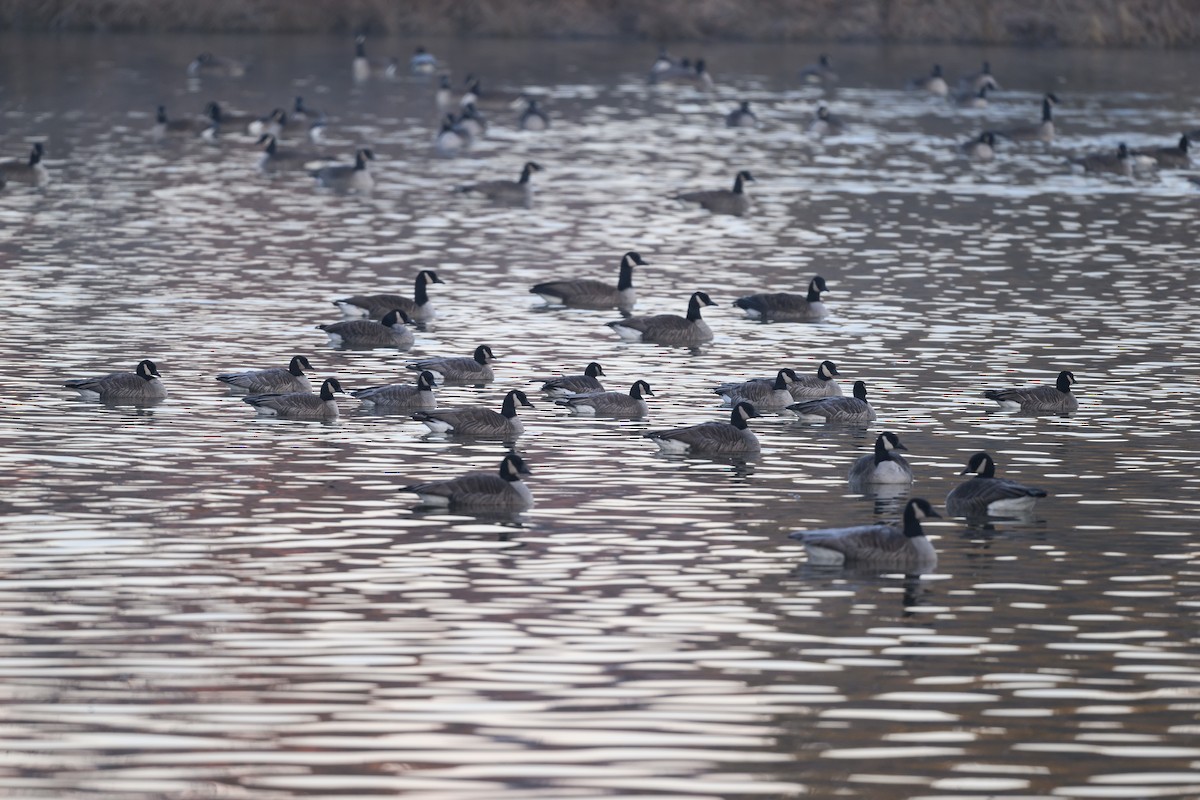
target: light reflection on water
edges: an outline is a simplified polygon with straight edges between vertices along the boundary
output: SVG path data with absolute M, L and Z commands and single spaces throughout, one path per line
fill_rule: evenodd
M 494 132 L 462 159 L 431 159 L 429 87 L 411 81 L 347 88 L 343 41 L 226 39 L 235 52 L 262 47 L 260 81 L 185 86 L 175 56 L 216 43 L 67 39 L 0 47 L 7 153 L 47 136 L 53 184 L 0 194 L 0 279 L 11 313 L 0 339 L 14 413 L 0 419 L 3 683 L 0 787 L 25 796 L 484 797 L 747 797 L 868 791 L 873 798 L 1022 796 L 1187 796 L 1196 793 L 1196 383 L 1195 194 L 1176 174 L 1132 184 L 1069 174 L 1062 157 L 1127 140 L 1145 145 L 1193 125 L 1187 98 L 1171 95 L 1174 55 L 1077 53 L 990 53 L 1014 78 L 986 112 L 961 112 L 891 90 L 891 75 L 925 70 L 928 51 L 847 49 L 834 55 L 855 65 L 830 103 L 853 124 L 846 136 L 818 143 L 796 133 L 821 95 L 793 85 L 794 53 L 772 46 L 716 46 L 711 61 L 734 75 L 715 98 L 650 90 L 640 81 L 643 46 L 550 44 L 534 57 L 514 43 L 472 43 L 465 52 L 512 85 L 540 88 L 556 121 L 545 135 L 515 132 L 512 112 L 490 109 Z M 403 379 L 408 358 L 467 353 L 484 341 L 498 354 L 494 385 L 439 389 L 441 406 L 496 405 L 507 389 L 600 360 L 613 388 L 645 378 L 656 390 L 647 420 L 580 419 L 536 396 L 519 443 L 538 505 L 517 517 L 414 511 L 397 486 L 496 466 L 497 442 L 427 438 L 421 423 L 344 404 L 336 424 L 262 420 L 212 378 L 221 371 L 282 365 L 298 351 L 349 389 Z M 940 555 L 937 574 L 917 577 L 810 568 L 786 532 L 894 515 L 894 503 L 849 492 L 844 472 L 884 428 L 901 433 L 918 477 L 913 493 L 941 501 L 972 451 L 992 450 L 1003 474 L 1049 488 L 1032 519 L 930 524 Z M 368 198 L 317 193 L 301 175 L 258 176 L 249 140 L 231 134 L 220 148 L 149 143 L 152 107 L 197 108 L 209 97 L 263 111 L 300 91 L 333 114 L 334 155 L 371 143 L 377 187 Z M 870 430 L 806 425 L 775 414 L 752 422 L 764 452 L 750 463 L 659 456 L 642 432 L 725 417 L 711 386 L 792 366 L 809 373 L 826 357 L 867 383 L 880 418 Z M 717 337 L 700 352 L 620 343 L 604 325 L 616 312 L 539 309 L 531 284 L 572 272 L 611 280 L 626 249 L 642 252 L 637 313 L 680 312 L 697 288 L 721 304 L 704 312 Z M 419 268 L 434 268 L 447 283 L 430 288 L 440 312 L 409 352 L 333 350 L 313 326 L 339 318 L 330 300 L 356 291 L 408 291 Z M 952 151 L 983 125 L 1026 122 L 1050 78 L 1061 96 L 1062 141 L 972 169 Z M 149 409 L 82 403 L 58 388 L 62 379 L 131 366 L 153 356 L 172 396 Z M 738 319 L 732 299 L 776 286 L 801 291 L 813 273 L 828 279 L 833 318 L 816 325 L 762 325 Z M 1050 379 L 1062 367 L 1079 376 L 1080 411 L 1071 418 L 1026 418 L 992 410 L 981 389 Z M 758 176 L 752 216 L 717 219 L 665 199 L 676 189 L 725 187 L 742 167 Z M 529 158 L 543 164 L 533 211 L 501 208 L 447 191 L 465 181 L 512 176 Z M 763 129 L 726 131 L 721 116 L 743 96 L 755 102 Z M 58 78 L 57 91 L 33 92 L 31 70 Z M 940 60 L 974 65 L 978 53 L 947 49 Z

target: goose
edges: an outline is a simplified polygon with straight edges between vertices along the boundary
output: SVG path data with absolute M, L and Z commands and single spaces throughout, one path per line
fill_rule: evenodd
M 431 410 L 436 408 L 436 398 L 432 390 L 435 386 L 434 374 L 426 370 L 419 373 L 416 385 L 404 384 L 391 384 L 352 391 L 351 395 L 360 400 L 364 406 L 378 408 L 416 410 Z
M 989 131 L 984 131 L 978 137 L 963 144 L 959 148 L 963 155 L 975 162 L 990 162 L 995 158 L 996 135 Z
M 714 334 L 701 317 L 701 306 L 717 306 L 705 292 L 697 291 L 690 296 L 686 318 L 669 314 L 629 317 L 622 320 L 606 323 L 625 341 L 654 343 L 671 346 L 694 347 L 712 340 Z
M 977 452 L 971 456 L 961 475 L 973 474 L 972 478 L 952 489 L 947 496 L 945 505 L 948 514 L 953 516 L 968 517 L 988 514 L 998 516 L 1027 513 L 1032 510 L 1038 499 L 1046 497 L 1048 493 L 1043 489 L 1027 486 L 1016 481 L 995 477 L 995 462 L 988 452 Z
M 851 487 L 857 489 L 862 487 L 880 484 L 903 485 L 911 484 L 913 480 L 912 468 L 898 451 L 907 449 L 900 441 L 895 433 L 885 431 L 876 438 L 873 454 L 862 456 L 853 463 L 847 476 Z
M 249 124 L 255 117 L 247 112 L 233 110 L 215 101 L 209 101 L 205 107 L 205 115 L 219 126 L 239 126 Z
M 566 407 L 572 415 L 640 418 L 645 416 L 650 412 L 644 396 L 654 396 L 649 385 L 645 380 L 638 380 L 631 387 L 628 393 L 603 391 L 591 392 L 570 395 L 556 400 L 556 404 Z
M 518 180 L 495 180 L 463 185 L 454 190 L 460 193 L 478 193 L 496 203 L 508 205 L 519 205 L 529 208 L 532 203 L 532 184 L 530 179 L 533 172 L 539 171 L 543 168 L 535 162 L 530 161 L 525 163 Z
M 650 73 L 660 73 L 668 70 L 675 66 L 675 62 L 669 55 L 666 47 L 660 47 L 658 54 L 650 69 Z
M 842 397 L 841 387 L 833 377 L 840 375 L 834 362 L 827 360 L 823 360 L 814 375 L 798 375 L 788 386 L 789 392 L 796 401 L 827 397 Z
M 638 252 L 630 251 L 623 255 L 620 262 L 618 282 L 615 287 L 597 279 L 564 279 L 540 283 L 531 288 L 530 292 L 541 296 L 547 304 L 586 308 L 616 308 L 626 310 L 633 308 L 636 302 L 636 295 L 632 282 L 633 266 L 649 266 Z
M 379 321 L 356 319 L 315 326 L 327 334 L 331 346 L 352 349 L 363 349 L 386 348 L 408 349 L 414 344 L 414 333 L 407 325 L 412 321 L 403 309 L 396 308 L 388 312 Z
M 252 406 L 259 415 L 295 419 L 336 419 L 339 415 L 339 409 L 333 393 L 344 393 L 338 379 L 330 377 L 322 383 L 319 394 L 313 394 L 308 391 L 251 395 L 242 400 Z
M 478 110 L 474 103 L 467 103 L 461 110 L 458 116 L 457 121 L 458 125 L 468 133 L 472 138 L 480 138 L 486 135 L 487 127 L 487 123 L 486 119 Z
M 569 395 L 606 391 L 598 377 L 605 375 L 601 366 L 598 362 L 593 361 L 588 364 L 582 375 L 566 375 L 545 380 L 540 390 L 554 397 L 565 397 Z
M 722 384 L 712 390 L 731 406 L 743 401 L 752 403 L 756 409 L 772 411 L 782 410 L 795 401 L 788 387 L 798 378 L 794 370 L 786 367 L 778 371 L 776 377 L 773 381 L 762 379 L 752 379 L 747 381 Z
M 961 94 L 974 93 L 985 87 L 994 91 L 1001 89 L 991 72 L 990 62 L 983 61 L 979 72 L 962 76 L 959 80 L 958 85 Z
M 643 435 L 656 444 L 664 454 L 741 455 L 759 453 L 760 446 L 757 438 L 747 425 L 749 419 L 761 416 L 752 404 L 744 401 L 736 404 L 731 411 L 730 422 L 708 422 L 670 430 L 650 432 Z
M 259 137 L 268 134 L 278 137 L 282 136 L 288 121 L 287 113 L 281 108 L 275 108 L 268 115 L 251 120 L 247 125 L 247 133 L 252 136 Z
M 877 414 L 867 401 L 867 391 L 864 381 L 855 381 L 852 397 L 833 396 L 803 401 L 788 406 L 801 420 L 846 423 L 865 423 L 875 420 Z
M 446 114 L 434 142 L 435 148 L 440 155 L 447 156 L 453 156 L 469 148 L 473 142 L 473 138 L 467 130 L 459 124 L 454 115 Z
M 517 415 L 518 405 L 534 408 L 525 393 L 517 388 L 506 393 L 499 414 L 486 406 L 473 406 L 455 409 L 420 411 L 413 415 L 413 419 L 424 423 L 432 433 L 479 437 L 495 437 L 511 439 L 524 434 L 524 425 Z
M 373 153 L 369 148 L 360 148 L 355 152 L 355 165 L 339 164 L 331 164 L 316 170 L 311 173 L 315 178 L 318 185 L 340 192 L 358 191 L 367 192 L 371 190 L 374 184 L 373 178 L 367 168 L 367 160 L 375 160 Z
M 742 216 L 749 210 L 749 198 L 744 189 L 744 183 L 756 181 L 749 171 L 743 170 L 736 174 L 732 190 L 707 190 L 675 194 L 671 198 L 679 201 L 696 203 L 712 213 Z
M 313 121 L 324 120 L 326 116 L 323 112 L 312 108 L 306 105 L 303 96 L 298 95 L 294 99 L 293 107 L 290 114 L 292 119 L 303 121 Z
M 920 521 L 929 518 L 940 518 L 928 501 L 920 498 L 912 498 L 905 505 L 901 526 L 883 523 L 850 527 L 792 532 L 789 537 L 803 542 L 810 564 L 816 566 L 858 566 L 900 571 L 907 573 L 920 573 L 932 571 L 937 565 L 937 554 L 925 535 Z
M 738 108 L 728 113 L 725 118 L 726 126 L 732 128 L 750 128 L 757 127 L 758 123 L 757 117 L 751 109 L 750 110 L 750 101 L 742 100 Z
M 202 52 L 187 66 L 187 74 L 192 77 L 241 77 L 245 75 L 247 67 L 243 62 L 233 59 L 216 56 L 208 52 Z
M 280 149 L 275 134 L 263 134 L 256 142 L 260 145 L 265 145 L 259 158 L 257 166 L 261 172 L 270 172 L 305 169 L 307 164 L 317 158 L 316 154 L 289 149 Z
M 542 131 L 547 130 L 550 126 L 550 122 L 549 118 L 540 107 L 538 100 L 532 98 L 527 100 L 526 106 L 519 118 L 519 126 L 521 130 L 530 131 Z
M 252 394 L 286 393 L 293 392 L 312 392 L 312 386 L 303 369 L 313 369 L 307 358 L 302 355 L 294 355 L 287 368 L 274 368 L 218 375 L 215 379 L 226 384 L 234 391 L 242 391 Z
M 436 57 L 427 51 L 425 47 L 421 46 L 417 46 L 409 61 L 410 72 L 419 75 L 432 75 L 438 69 L 438 63 Z
M 1058 374 L 1055 386 L 1043 385 L 1028 387 L 985 391 L 982 396 L 995 401 L 1004 409 L 1018 409 L 1025 414 L 1075 412 L 1078 407 L 1078 402 L 1071 390 L 1071 385 L 1077 382 L 1072 372 L 1062 371 Z
M 453 110 L 455 103 L 449 75 L 443 73 L 439 78 L 438 87 L 435 93 L 435 107 L 439 113 L 445 114 Z
M 1042 100 L 1042 115 L 1041 122 L 1035 125 L 996 130 L 996 135 L 1015 141 L 1035 141 L 1052 142 L 1055 136 L 1055 128 L 1053 120 L 1053 108 L 1059 101 L 1054 93 L 1046 93 Z
M 433 270 L 420 270 L 414 281 L 414 293 L 412 298 L 391 294 L 357 295 L 332 301 L 347 317 L 366 317 L 372 319 L 380 319 L 390 310 L 399 309 L 405 312 L 411 320 L 418 322 L 427 322 L 435 318 L 435 308 L 430 299 L 427 288 L 429 284 L 445 284 Z
M 479 345 L 471 357 L 443 357 L 422 359 L 405 365 L 407 369 L 419 371 L 429 370 L 440 383 L 484 384 L 495 380 L 491 365 L 496 359 L 489 345 Z
M 1085 172 L 1097 174 L 1108 174 L 1132 178 L 1134 173 L 1134 158 L 1124 142 L 1118 144 L 1117 152 L 1095 153 L 1073 159 L 1071 159 L 1071 163 L 1082 167 Z
M 709 89 L 713 87 L 713 79 L 707 70 L 706 63 L 703 59 L 698 59 L 694 65 L 687 59 L 683 59 L 678 63 L 665 70 L 654 71 L 650 72 L 649 81 L 653 84 L 673 84 L 692 85 L 700 89 Z
M 44 146 L 42 142 L 36 142 L 32 146 L 29 156 L 25 159 L 11 158 L 0 162 L 0 184 L 10 180 L 34 186 L 44 186 L 49 182 L 50 176 L 47 168 L 43 162 Z
M 845 125 L 842 120 L 831 113 L 826 106 L 820 105 L 817 110 L 815 116 L 809 123 L 808 130 L 814 135 L 822 137 L 841 135 L 845 130 Z
M 172 135 L 199 135 L 211 126 L 213 121 L 211 116 L 200 116 L 178 119 L 169 119 L 164 105 L 158 105 L 156 111 L 155 125 L 152 131 L 153 138 L 158 141 Z
M 527 509 L 533 505 L 533 496 L 521 476 L 531 474 L 521 457 L 514 453 L 508 453 L 500 464 L 499 473 L 480 471 L 472 471 L 453 479 L 416 484 L 403 487 L 398 491 L 417 494 L 421 504 L 429 506 L 463 508 L 479 508 L 518 511 Z
M 939 97 L 948 95 L 949 87 L 943 76 L 941 64 L 934 64 L 929 75 L 913 79 L 907 86 L 911 90 L 924 91 Z
M 352 64 L 352 73 L 353 79 L 357 82 L 362 82 L 368 80 L 371 74 L 371 66 L 366 54 L 365 47 L 365 36 L 359 35 L 355 37 L 355 54 Z
M 990 86 L 985 84 L 976 90 L 967 92 L 956 96 L 955 102 L 958 107 L 963 108 L 984 109 L 988 106 L 987 93 L 991 90 Z
M 1182 134 L 1177 145 L 1170 147 L 1163 147 L 1146 150 L 1133 151 L 1135 155 L 1153 159 L 1159 168 L 1185 169 L 1191 167 L 1191 161 L 1189 149 L 1189 139 L 1187 134 Z
M 135 372 L 116 372 L 93 378 L 67 380 L 63 385 L 78 392 L 82 399 L 110 402 L 126 401 L 131 402 L 147 402 L 160 400 L 167 397 L 168 393 L 155 364 L 149 360 L 143 360 L 138 363 Z
M 814 276 L 810 281 L 806 296 L 786 292 L 756 294 L 738 298 L 733 305 L 744 310 L 748 318 L 766 321 L 803 322 L 819 321 L 828 316 L 828 311 L 821 299 L 821 293 L 828 291 L 825 280 L 820 276 Z
M 802 68 L 798 74 L 802 82 L 813 84 L 827 84 L 836 82 L 838 77 L 827 54 L 821 53 L 817 61 Z

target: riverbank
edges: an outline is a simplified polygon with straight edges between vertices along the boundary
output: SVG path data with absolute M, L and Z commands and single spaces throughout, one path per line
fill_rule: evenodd
M 0 0 L 0 29 L 30 31 L 261 33 L 345 33 L 361 30 L 378 35 L 567 38 L 634 37 L 650 41 L 723 40 L 936 43 L 1038 46 L 1138 47 L 1182 47 L 1200 44 L 1200 1 L 1196 0 L 999 0 L 560 0 L 551 3 L 526 0 L 271 0 L 109 0 L 103 3 L 84 0 Z

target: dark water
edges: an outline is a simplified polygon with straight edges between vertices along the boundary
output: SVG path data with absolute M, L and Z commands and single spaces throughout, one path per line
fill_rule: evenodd
M 1196 284 L 1199 192 L 1176 171 L 1129 181 L 1072 174 L 1063 158 L 1112 147 L 1168 144 L 1197 123 L 1186 53 L 834 49 L 844 81 L 834 96 L 798 86 L 794 72 L 816 55 L 795 47 L 723 45 L 703 49 L 718 83 L 714 93 L 652 90 L 643 81 L 654 47 L 603 43 L 430 43 L 458 75 L 474 70 L 502 91 L 536 90 L 555 120 L 544 135 L 516 131 L 514 110 L 490 105 L 491 133 L 459 159 L 434 157 L 432 86 L 419 79 L 351 83 L 346 42 L 308 38 L 148 39 L 102 36 L 0 40 L 0 145 L 12 156 L 45 139 L 52 183 L 0 192 L 0 284 L 9 310 L 0 341 L 9 412 L 0 419 L 0 637 L 0 795 L 43 798 L 738 798 L 745 797 L 1128 798 L 1200 796 L 1198 374 Z M 498 464 L 500 443 L 433 439 L 403 415 L 368 414 L 347 398 L 337 424 L 260 420 L 212 379 L 220 371 L 282 365 L 297 352 L 350 389 L 404 378 L 409 356 L 468 353 L 481 342 L 498 354 L 495 385 L 439 389 L 440 405 L 498 404 L 506 389 L 600 360 L 614 389 L 645 378 L 656 392 L 647 421 L 573 419 L 539 396 L 522 414 L 535 509 L 511 519 L 416 511 L 398 486 Z M 900 433 L 917 476 L 911 493 L 940 503 L 972 451 L 991 450 L 1002 473 L 1050 490 L 1031 519 L 970 525 L 952 518 L 928 525 L 941 559 L 936 573 L 917 577 L 809 568 L 789 531 L 894 517 L 895 505 L 850 493 L 844 473 L 883 429 Z M 764 453 L 749 464 L 659 457 L 641 432 L 724 417 L 710 386 L 792 365 L 810 373 L 824 357 L 867 384 L 880 419 L 867 430 L 800 425 L 776 414 L 754 422 Z M 192 114 L 210 98 L 261 114 L 299 94 L 328 113 L 332 157 L 371 145 L 376 189 L 367 197 L 316 192 L 304 174 L 261 177 L 252 138 L 232 129 L 215 148 L 190 139 L 156 145 L 149 136 L 155 104 Z M 682 312 L 692 290 L 709 291 L 715 342 L 698 353 L 620 342 L 604 325 L 616 312 L 542 310 L 529 285 L 572 273 L 610 279 L 626 249 L 641 251 L 638 313 Z M 419 268 L 436 268 L 438 317 L 409 353 L 330 350 L 315 325 L 339 319 L 331 299 L 362 291 L 408 291 Z M 109 407 L 75 399 L 62 380 L 131 367 L 143 356 L 155 359 L 172 396 L 156 408 Z M 732 299 L 768 287 L 800 291 L 817 272 L 829 281 L 832 318 L 818 325 L 760 325 L 739 318 Z M 937 58 L 953 76 L 989 57 L 1003 87 L 986 111 L 965 111 L 897 88 Z M 1033 122 L 1047 88 L 1061 97 L 1053 146 L 1003 147 L 995 164 L 973 168 L 953 148 L 985 127 Z M 1049 381 L 1060 368 L 1076 373 L 1080 410 L 1069 418 L 1024 418 L 993 410 L 982 389 Z M 532 210 L 500 208 L 447 189 L 476 178 L 513 177 L 527 159 L 543 164 Z M 666 199 L 676 189 L 725 187 L 739 168 L 756 174 L 749 217 L 714 217 Z M 201 49 L 253 59 L 251 78 L 187 82 L 183 66 Z M 803 131 L 820 99 L 853 124 L 845 136 L 822 143 Z M 744 97 L 760 111 L 760 130 L 727 131 L 722 116 Z M 376 42 L 371 56 L 409 53 L 414 42 Z

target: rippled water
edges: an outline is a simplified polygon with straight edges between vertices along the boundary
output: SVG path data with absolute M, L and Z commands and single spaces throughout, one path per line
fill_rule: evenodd
M 740 45 L 704 48 L 719 85 L 714 95 L 651 89 L 642 81 L 653 47 L 604 43 L 433 43 L 458 75 L 473 69 L 505 91 L 536 90 L 555 120 L 547 134 L 520 133 L 507 106 L 491 106 L 492 132 L 462 159 L 434 158 L 432 87 L 414 79 L 351 85 L 345 41 L 301 38 L 152 39 L 101 37 L 5 38 L 0 49 L 0 109 L 6 155 L 45 139 L 53 183 L 0 192 L 0 284 L 9 308 L 0 353 L 10 412 L 1 418 L 0 793 L 15 797 L 725 798 L 810 796 L 1147 798 L 1200 796 L 1198 391 L 1200 314 L 1195 303 L 1199 193 L 1177 172 L 1129 182 L 1071 174 L 1063 158 L 1116 145 L 1168 144 L 1198 125 L 1185 54 L 989 51 L 1003 90 L 986 111 L 963 111 L 895 89 L 937 58 L 953 73 L 978 66 L 978 51 L 837 48 L 844 87 L 824 100 L 853 126 L 840 140 L 816 142 L 802 131 L 821 93 L 795 84 L 806 48 Z M 498 464 L 501 444 L 432 438 L 406 416 L 367 413 L 347 398 L 337 424 L 262 420 L 212 379 L 220 371 L 282 365 L 297 352 L 350 389 L 404 378 L 408 356 L 468 353 L 483 342 L 498 354 L 495 385 L 439 389 L 441 405 L 498 404 L 506 389 L 600 360 L 614 389 L 644 377 L 656 391 L 647 421 L 573 419 L 539 396 L 522 414 L 535 509 L 512 519 L 417 511 L 398 486 Z M 941 502 L 971 452 L 990 449 L 1002 473 L 1049 489 L 1032 519 L 973 525 L 949 518 L 928 526 L 941 555 L 937 573 L 916 577 L 810 568 L 788 531 L 893 517 L 895 505 L 848 492 L 844 472 L 884 428 L 900 433 L 918 476 L 912 494 Z M 749 463 L 659 457 L 641 432 L 725 416 L 709 386 L 791 365 L 810 373 L 824 357 L 869 386 L 880 419 L 868 430 L 801 425 L 774 414 L 753 423 L 765 451 Z M 303 175 L 261 178 L 252 139 L 231 131 L 217 148 L 190 141 L 154 145 L 148 135 L 156 103 L 190 114 L 211 98 L 262 114 L 298 93 L 330 114 L 331 155 L 348 158 L 357 142 L 374 148 L 376 191 L 365 197 L 317 193 Z M 620 342 L 604 325 L 616 312 L 542 310 L 529 285 L 572 273 L 612 279 L 623 251 L 640 250 L 638 313 L 682 312 L 692 290 L 709 291 L 715 341 L 698 353 Z M 409 352 L 331 350 L 314 326 L 339 319 L 331 299 L 360 291 L 408 291 L 419 268 L 436 268 L 438 317 Z M 801 289 L 816 272 L 828 279 L 833 317 L 818 325 L 761 325 L 740 319 L 730 301 L 755 289 Z M 150 410 L 80 402 L 62 380 L 131 367 L 143 356 L 157 361 L 172 397 Z M 1034 122 L 1045 89 L 1059 93 L 1060 138 L 1052 147 L 1002 148 L 996 164 L 972 168 L 952 148 L 984 127 Z M 1024 418 L 992 410 L 982 389 L 1049 381 L 1060 368 L 1075 371 L 1081 409 L 1070 418 Z M 447 189 L 472 179 L 514 176 L 527 159 L 542 163 L 533 210 L 497 208 Z M 756 175 L 750 216 L 716 218 L 666 199 L 675 190 L 725 187 L 743 167 Z M 187 83 L 182 66 L 201 48 L 254 59 L 253 79 Z M 722 116 L 744 97 L 760 111 L 761 130 L 725 130 Z M 371 55 L 410 52 L 413 42 L 377 42 Z

